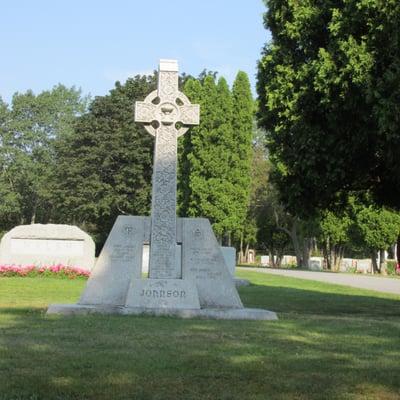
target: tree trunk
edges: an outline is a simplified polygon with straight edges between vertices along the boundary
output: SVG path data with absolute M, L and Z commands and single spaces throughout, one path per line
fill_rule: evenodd
M 312 239 L 310 238 L 303 238 L 302 254 L 302 258 L 303 266 L 306 268 L 310 267 L 309 266 L 309 260 L 311 252 L 312 246 Z
M 290 231 L 290 235 L 295 252 L 296 256 L 297 264 L 298 267 L 304 267 L 303 256 L 300 246 L 297 233 L 297 223 L 295 220 Z
M 240 244 L 239 257 L 239 261 L 238 259 L 239 264 L 243 263 L 244 254 L 243 253 L 243 235 L 242 233 L 240 240 Z
M 249 246 L 249 243 L 247 243 L 246 246 L 245 250 L 244 259 L 245 263 L 248 263 Z
M 343 257 L 344 249 L 342 246 L 338 245 L 334 245 L 333 248 L 334 257 L 333 264 L 333 270 L 337 272 L 340 268 L 340 264 L 341 260 Z
M 386 262 L 385 250 L 381 250 L 383 249 L 379 250 L 379 270 L 381 274 L 386 275 L 387 275 Z
M 272 251 L 271 250 L 270 248 L 269 253 L 269 266 L 274 267 L 274 256 Z
M 372 266 L 371 273 L 374 274 L 378 272 L 377 257 L 376 251 L 374 250 L 372 250 L 371 253 Z
M 325 242 L 322 244 L 322 248 L 324 259 L 325 259 L 326 267 L 329 270 L 331 270 L 331 266 L 332 268 L 330 261 L 329 247 L 327 242 Z

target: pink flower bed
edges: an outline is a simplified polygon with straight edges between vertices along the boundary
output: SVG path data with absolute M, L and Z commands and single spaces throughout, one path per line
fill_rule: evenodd
M 68 278 L 73 279 L 78 277 L 82 277 L 86 278 L 90 276 L 90 271 L 77 267 L 63 266 L 65 265 L 57 264 L 59 265 L 46 266 L 42 266 L 38 267 L 34 265 L 0 265 L 0 277 L 12 277 L 17 276 L 21 277 L 52 276 L 56 276 L 64 278 Z

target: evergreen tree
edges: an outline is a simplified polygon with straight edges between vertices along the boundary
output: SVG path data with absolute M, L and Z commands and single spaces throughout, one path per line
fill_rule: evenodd
M 178 185 L 178 214 L 183 217 L 190 216 L 189 210 L 191 198 L 191 184 L 190 179 L 192 172 L 192 167 L 190 159 L 191 155 L 193 152 L 192 137 L 198 135 L 200 130 L 200 126 L 194 126 L 188 130 L 185 134 L 178 139 L 178 177 L 177 181 Z M 203 114 L 202 99 L 202 86 L 199 80 L 189 76 L 185 83 L 182 91 L 186 94 L 193 104 L 201 104 L 201 115 Z M 202 115 L 200 118 L 200 125 L 202 122 Z
M 233 100 L 233 107 L 232 128 L 234 148 L 232 152 L 232 159 L 231 178 L 235 188 L 235 192 L 237 224 L 235 231 L 236 235 L 243 236 L 246 214 L 249 207 L 250 195 L 252 158 L 253 152 L 252 142 L 254 131 L 254 103 L 252 97 L 249 79 L 245 72 L 239 71 L 233 84 L 232 92 Z
M 184 89 L 192 103 L 198 102 L 200 106 L 200 126 L 191 129 L 191 134 L 187 137 L 185 149 L 186 154 L 183 158 L 186 162 L 186 184 L 189 188 L 183 209 L 188 216 L 209 218 L 217 235 L 221 237 L 229 225 L 228 217 L 229 199 L 228 193 L 232 193 L 228 187 L 227 172 L 229 168 L 229 147 L 230 123 L 232 112 L 232 102 L 226 81 L 221 79 L 217 87 L 213 75 L 206 75 L 203 80 L 203 84 L 189 80 Z
M 228 245 L 232 237 L 239 238 L 243 228 L 249 200 L 250 180 L 252 120 L 253 108 L 248 80 L 244 73 L 239 73 L 235 88 L 235 97 L 233 96 L 225 79 L 221 77 L 216 84 L 215 73 L 203 73 L 198 80 L 192 79 L 187 80 L 183 90 L 192 102 L 200 104 L 200 125 L 193 128 L 183 137 L 180 154 L 179 196 L 181 203 L 180 214 L 195 217 L 203 216 L 211 220 L 216 235 Z M 239 117 L 234 126 L 235 114 Z

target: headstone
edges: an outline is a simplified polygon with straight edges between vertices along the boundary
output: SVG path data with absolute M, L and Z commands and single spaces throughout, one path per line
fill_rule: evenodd
M 323 264 L 324 260 L 323 257 L 310 257 L 309 260 L 308 265 L 310 270 L 317 271 L 322 271 L 323 269 Z
M 269 264 L 269 256 L 265 255 L 262 255 L 260 258 L 260 262 L 262 266 L 268 266 Z
M 54 305 L 49 307 L 48 313 L 83 313 L 98 312 L 128 314 L 173 315 L 184 317 L 239 319 L 276 319 L 276 313 L 265 310 L 244 309 L 222 251 L 214 235 L 209 220 L 202 218 L 176 218 L 176 205 L 177 138 L 185 133 L 191 125 L 199 124 L 199 106 L 190 104 L 188 98 L 178 90 L 178 66 L 175 60 L 161 60 L 158 77 L 158 89 L 149 94 L 143 102 L 136 102 L 135 117 L 155 139 L 151 217 L 129 216 L 118 216 L 85 288 L 78 305 Z M 149 278 L 142 277 L 143 245 L 149 243 Z
M 249 249 L 248 252 L 248 263 L 252 264 L 256 262 L 255 261 L 256 253 L 254 249 Z
M 289 266 L 296 265 L 297 261 L 296 257 L 291 255 L 284 255 L 282 259 L 282 265 L 285 266 Z
M 356 262 L 356 272 L 361 273 L 371 273 L 372 269 L 372 263 L 371 259 L 357 259 Z
M 33 224 L 29 225 L 21 225 L 14 228 L 3 236 L 0 245 L 0 264 L 28 265 L 45 266 L 60 264 L 67 266 L 73 266 L 91 270 L 94 264 L 95 258 L 95 245 L 91 237 L 76 226 L 53 224 Z
M 226 265 L 227 265 L 229 272 L 230 273 L 232 277 L 234 277 L 236 264 L 236 250 L 234 247 L 222 246 L 221 245 L 221 249 L 224 259 Z
M 343 258 L 340 263 L 339 270 L 339 271 L 344 272 L 348 272 L 353 270 L 353 272 L 355 271 L 356 263 L 356 261 L 350 258 Z

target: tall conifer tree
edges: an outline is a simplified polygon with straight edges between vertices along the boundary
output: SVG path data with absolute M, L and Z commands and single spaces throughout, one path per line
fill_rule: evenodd
M 233 111 L 232 128 L 235 151 L 233 151 L 231 174 L 232 181 L 235 186 L 236 194 L 235 198 L 237 222 L 238 226 L 235 232 L 237 236 L 242 235 L 249 203 L 251 179 L 252 149 L 253 130 L 254 108 L 249 79 L 245 72 L 239 71 L 233 84 L 232 92 L 233 102 Z

